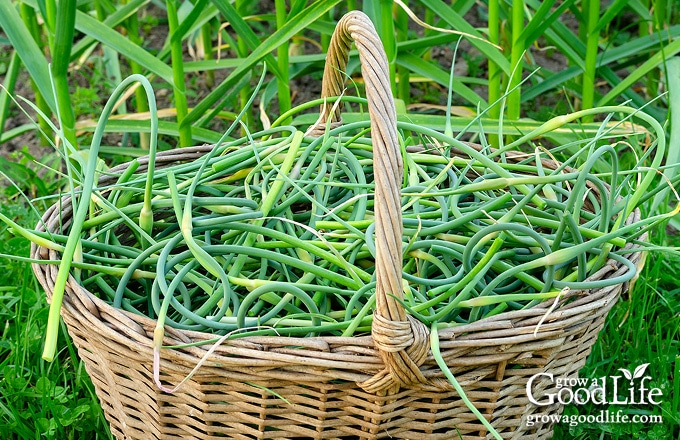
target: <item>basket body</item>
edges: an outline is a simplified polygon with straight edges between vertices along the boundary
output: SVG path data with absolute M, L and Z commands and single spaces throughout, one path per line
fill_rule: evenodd
M 420 367 L 429 384 L 402 388 L 385 393 L 368 393 L 358 385 L 384 369 L 383 361 L 370 336 L 348 338 L 336 337 L 291 338 L 287 337 L 249 337 L 227 341 L 220 345 L 193 377 L 172 395 L 161 391 L 153 383 L 153 333 L 156 321 L 113 308 L 70 279 L 64 297 L 62 316 L 91 377 L 113 433 L 118 439 L 277 439 L 300 438 L 323 439 L 415 439 L 490 438 L 489 434 L 452 388 L 430 354 Z M 528 379 L 542 371 L 558 377 L 576 377 L 604 324 L 607 314 L 626 286 L 620 284 L 609 288 L 569 292 L 554 306 L 552 299 L 527 310 L 507 312 L 464 326 L 439 331 L 440 345 L 444 359 L 472 402 L 505 439 L 542 439 L 552 437 L 552 425 L 537 423 L 527 427 L 527 417 L 560 414 L 561 405 L 537 406 L 530 402 L 526 390 Z M 212 343 L 188 348 L 162 350 L 160 380 L 171 387 L 181 382 L 211 347 Z M 47 229 L 54 231 L 69 225 L 73 214 L 69 197 L 54 205 L 42 218 Z M 158 153 L 156 167 L 198 158 L 211 148 L 207 146 Z M 215 335 L 167 328 L 164 345 L 177 345 L 213 339 Z M 34 264 L 34 272 L 50 297 L 57 271 L 57 266 Z M 591 278 L 610 278 L 628 269 L 612 261 Z M 552 382 L 536 380 L 532 389 L 536 399 L 558 390 Z M 33 245 L 32 258 L 58 261 L 58 253 Z M 637 265 L 640 253 L 630 253 L 628 258 Z M 103 177 L 99 185 L 115 183 L 112 177 Z M 125 164 L 110 171 L 124 171 Z M 146 166 L 142 158 L 140 172 Z

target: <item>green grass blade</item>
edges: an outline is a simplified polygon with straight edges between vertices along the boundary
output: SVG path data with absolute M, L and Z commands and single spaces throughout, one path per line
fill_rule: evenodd
M 60 0 L 57 6 L 56 29 L 51 50 L 52 61 L 51 66 L 57 103 L 58 117 L 61 128 L 66 139 L 71 145 L 76 146 L 77 142 L 75 131 L 75 117 L 69 89 L 69 69 L 71 50 L 73 43 L 77 0 Z
M 523 58 L 526 48 L 526 42 L 522 40 L 522 32 L 525 28 L 524 17 L 524 0 L 513 0 L 511 10 L 511 29 L 512 41 L 510 59 L 510 63 L 512 70 L 507 89 L 509 93 L 506 100 L 507 110 L 507 115 L 510 120 L 517 120 L 520 116 L 520 107 L 521 93 L 520 84 L 522 79 L 523 65 L 524 65 Z
M 182 125 L 182 122 L 188 113 L 186 91 L 186 87 L 184 79 L 183 58 L 183 48 L 180 31 L 181 31 L 177 13 L 176 0 L 167 0 L 166 5 L 170 36 L 170 43 L 172 54 L 173 88 L 177 122 L 180 129 L 179 143 L 180 147 L 186 147 L 192 145 L 191 125 Z
M 403 101 L 405 105 L 409 105 L 411 92 L 410 73 L 407 69 L 400 66 L 397 69 L 397 97 Z M 396 11 L 396 30 L 397 34 L 396 49 L 396 55 L 397 59 L 399 55 L 399 43 L 403 42 L 408 40 L 409 28 L 409 18 L 405 11 L 400 9 Z
M 281 73 L 281 77 L 277 79 L 278 96 L 279 106 L 279 114 L 283 114 L 291 109 L 291 100 L 289 62 L 289 45 L 288 41 L 284 41 L 277 49 L 277 56 L 278 66 Z M 276 17 L 277 29 L 281 29 L 285 25 L 287 17 L 286 12 L 286 5 L 284 0 L 275 0 L 276 10 Z M 285 120 L 284 124 L 290 123 L 290 120 Z
M 566 56 L 570 63 L 585 69 L 584 59 L 586 51 L 586 47 L 580 40 L 565 24 L 558 20 L 554 20 L 551 24 L 545 31 L 545 36 L 549 42 L 556 46 L 561 53 Z M 540 8 L 541 3 L 537 0 L 525 0 L 526 5 L 536 10 Z
M 245 58 L 239 58 L 223 58 L 219 60 L 211 60 L 191 61 L 185 62 L 185 72 L 192 72 L 216 70 L 228 68 L 235 68 L 243 64 Z M 289 64 L 308 64 L 317 63 L 320 65 L 325 59 L 325 54 L 312 54 L 306 55 L 293 56 L 289 58 Z M 354 53 L 350 52 L 351 56 Z
M 248 55 L 248 44 L 240 35 L 237 35 L 235 50 L 236 49 L 238 56 L 246 58 Z M 235 0 L 234 5 L 240 16 L 245 17 L 249 15 L 250 2 L 247 0 Z M 239 107 L 244 108 L 250 96 L 250 84 L 247 84 L 239 90 Z M 244 115 L 243 123 L 247 126 L 252 125 L 253 119 L 252 110 Z M 285 45 L 285 42 L 281 43 Z
M 502 79 L 502 72 L 499 66 L 493 60 L 488 59 L 488 101 L 492 107 L 490 108 L 488 113 L 491 118 L 499 119 L 501 110 L 500 101 L 503 94 L 501 83 Z M 501 43 L 500 4 L 499 0 L 490 0 L 488 6 L 488 26 L 489 38 L 492 43 L 500 46 Z M 499 139 L 497 135 L 491 135 L 488 139 L 489 144 L 494 148 L 498 148 L 499 144 Z
M 183 124 L 191 124 L 197 120 L 235 84 L 245 72 L 249 70 L 256 64 L 277 48 L 283 41 L 287 41 L 293 36 L 307 27 L 311 23 L 323 15 L 331 8 L 339 2 L 339 0 L 322 0 L 313 3 L 310 7 L 287 22 L 285 26 L 278 30 L 261 44 L 218 86 L 191 111 L 184 120 Z M 268 69 L 273 66 L 267 65 Z
M 0 92 L 0 133 L 4 133 L 5 123 L 9 114 L 9 107 L 12 101 L 10 96 L 14 91 L 19 72 L 20 62 L 19 56 L 15 50 L 11 55 L 9 65 L 5 74 L 3 88 Z
M 680 57 L 673 57 L 666 62 L 667 75 L 668 81 L 667 88 L 669 92 L 668 100 L 670 108 L 670 137 L 668 145 L 668 152 L 666 160 L 666 165 L 677 165 L 670 168 L 666 168 L 663 173 L 666 181 L 672 181 L 678 173 L 678 164 L 680 164 Z M 656 195 L 652 204 L 651 212 L 653 215 L 662 204 L 668 195 L 670 188 L 668 187 Z M 667 205 L 664 210 L 668 208 Z
M 449 81 L 449 73 L 437 66 L 424 60 L 421 58 L 409 53 L 399 54 L 397 60 L 397 64 L 407 68 L 412 72 L 430 79 L 439 84 L 448 87 Z M 461 97 L 472 104 L 475 108 L 479 104 L 482 109 L 485 109 L 488 105 L 484 99 L 470 88 L 463 83 L 460 78 L 454 78 L 453 83 L 453 91 Z
M 615 0 L 607 6 L 606 11 L 602 14 L 592 32 L 599 32 L 603 30 L 613 19 L 619 15 L 623 8 L 629 4 L 631 0 Z
M 127 3 L 122 5 L 114 12 L 108 15 L 102 23 L 112 29 L 120 25 L 126 20 L 136 15 L 150 0 L 132 0 Z M 84 53 L 92 44 L 96 44 L 97 40 L 90 36 L 86 36 L 78 40 L 79 41 L 72 47 L 72 59 L 78 57 Z
M 669 28 L 669 29 L 632 40 L 614 48 L 608 48 L 601 56 L 600 61 L 600 65 L 613 63 L 629 57 L 637 56 L 641 53 L 651 48 L 659 47 L 659 45 L 680 37 L 680 25 L 676 25 Z
M 35 9 L 25 3 L 21 3 L 20 8 L 20 14 L 25 25 L 29 31 L 41 52 L 44 52 L 44 44 L 42 40 L 42 28 L 39 24 Z M 51 115 L 52 111 L 33 78 L 30 79 L 32 89 L 35 97 L 35 103 L 44 115 Z M 40 143 L 44 146 L 50 145 L 49 135 L 52 131 L 47 122 L 44 118 L 39 118 L 38 122 L 40 134 Z
M 177 13 L 180 24 L 175 36 L 171 39 L 183 40 L 195 33 L 200 32 L 201 27 L 212 19 L 218 16 L 219 12 L 213 4 L 207 4 L 208 0 L 201 0 L 200 4 L 192 5 L 191 1 L 182 3 Z M 168 37 L 164 46 L 157 55 L 158 59 L 165 60 L 170 56 L 172 40 Z
M 464 15 L 475 5 L 476 1 L 477 0 L 462 0 L 458 1 L 452 2 L 452 8 L 456 13 L 460 15 Z
M 673 387 L 672 410 L 676 415 L 680 414 L 680 356 L 676 355 L 674 364 L 673 377 Z M 676 419 L 676 424 L 680 424 L 680 420 Z
M 426 51 L 434 46 L 442 45 L 446 45 L 450 43 L 455 42 L 460 38 L 461 35 L 449 33 L 440 33 L 431 36 L 419 37 L 414 39 L 397 42 L 397 46 L 398 54 L 407 51 Z
M 174 42 L 181 42 L 190 33 L 201 27 L 205 19 L 209 20 L 213 16 L 218 13 L 217 9 L 212 5 L 208 4 L 209 0 L 198 0 L 191 8 L 189 13 L 184 17 L 182 18 L 180 13 L 180 22 L 177 28 L 171 37 L 171 44 Z M 192 3 L 184 2 L 182 6 Z M 202 21 L 198 19 L 205 15 Z
M 28 123 L 9 129 L 3 130 L 0 136 L 0 145 L 19 136 L 23 134 L 33 130 L 37 127 L 32 123 Z
M 150 133 L 149 118 L 139 120 L 123 119 L 110 119 L 107 124 L 104 131 L 108 133 Z M 213 144 L 217 142 L 222 134 L 208 129 L 197 127 L 192 127 L 192 136 L 194 141 Z M 169 121 L 159 121 L 159 134 L 175 137 L 179 137 L 179 129 L 177 123 Z M 94 131 L 96 125 L 96 121 L 89 120 L 82 121 L 77 124 L 78 129 L 90 132 Z M 4 139 L 4 135 L 0 139 Z
M 484 37 L 460 15 L 456 13 L 453 9 L 441 0 L 421 0 L 422 5 L 423 4 L 456 30 L 462 32 L 481 38 Z M 503 55 L 501 51 L 490 45 L 475 39 L 469 39 L 470 44 L 474 46 L 488 58 L 498 65 L 501 70 L 508 75 L 511 73 L 511 66 L 509 62 Z
M 632 10 L 638 15 L 639 15 L 641 20 L 645 22 L 652 22 L 652 16 L 650 12 L 649 7 L 643 4 L 638 0 L 629 0 L 626 5 Z
M 232 113 L 227 114 L 222 109 L 231 102 L 235 102 L 240 92 L 245 86 L 250 84 L 250 81 L 253 76 L 251 72 L 246 72 L 231 90 L 212 108 L 207 112 L 203 114 L 199 120 L 192 124 L 192 130 L 196 131 L 196 128 L 209 126 L 209 125 L 214 118 L 221 114 L 225 120 L 227 119 L 232 121 L 236 119 L 236 114 Z
M 563 86 L 568 81 L 579 75 L 583 71 L 579 68 L 574 66 L 557 73 L 550 72 L 541 82 L 525 91 L 522 95 L 522 102 L 524 102 L 535 98 L 553 89 Z M 547 69 L 543 69 L 538 73 L 546 75 Z
M 630 100 L 635 106 L 640 107 L 646 106 L 645 111 L 649 114 L 652 108 L 651 105 L 648 105 L 648 101 L 643 97 L 637 93 L 631 87 L 622 92 L 621 96 L 627 100 Z M 621 82 L 621 78 L 610 66 L 603 66 L 598 69 L 598 71 L 601 77 L 611 85 L 614 86 Z M 664 116 L 665 118 L 665 111 Z
M 585 67 L 582 79 L 581 108 L 585 109 L 592 108 L 594 101 L 595 88 L 596 66 L 599 49 L 599 31 L 597 31 L 598 21 L 600 13 L 600 0 L 588 0 L 582 4 L 587 17 L 586 21 L 587 31 L 585 63 Z M 584 117 L 584 122 L 592 122 L 592 116 Z
M 547 1 L 543 1 L 539 7 L 522 30 L 520 37 L 520 40 L 527 42 L 532 41 L 526 39 L 530 35 L 543 33 L 536 30 L 544 25 L 546 29 L 551 24 L 552 20 L 547 20 L 546 17 L 551 11 L 552 6 L 556 0 L 549 0 Z M 567 5 L 571 2 L 566 2 L 560 6 L 561 9 Z M 549 16 L 554 19 L 554 13 Z
M 53 96 L 48 64 L 45 57 L 23 22 L 13 3 L 8 1 L 0 1 L 0 25 L 24 64 L 39 90 L 52 111 L 56 111 L 56 103 Z
M 227 20 L 236 33 L 242 38 L 250 50 L 254 50 L 261 44 L 260 40 L 250 27 L 237 11 L 231 3 L 225 0 L 212 0 L 214 5 Z M 281 73 L 273 55 L 269 54 L 265 57 L 269 70 L 280 79 Z
M 139 46 L 143 45 L 143 40 L 140 36 L 139 27 L 139 19 L 136 10 L 123 22 L 128 36 L 131 41 Z M 145 93 L 141 87 L 135 88 L 135 104 L 137 113 L 143 113 L 149 110 L 145 97 Z M 150 138 L 149 133 L 139 133 L 139 147 L 143 150 L 149 150 L 150 146 Z M 129 60 L 130 69 L 133 74 L 144 74 L 142 67 L 136 62 L 132 60 Z M 136 2 L 140 3 L 148 0 L 135 0 L 127 4 L 130 5 Z
M 375 3 L 380 15 L 374 23 L 380 23 L 378 30 L 386 53 L 389 66 L 389 75 L 393 96 L 397 96 L 396 79 L 396 56 L 397 52 L 393 13 L 392 12 L 394 3 L 393 0 L 380 0 Z
M 563 32 L 558 32 L 553 29 L 547 29 L 545 35 L 549 42 L 559 48 L 560 52 L 568 59 L 570 64 L 578 67 L 583 71 L 585 68 L 584 56 L 585 54 L 585 47 L 581 45 L 576 36 L 567 29 L 563 30 Z M 555 27 L 559 27 L 558 23 Z
M 56 9 L 57 7 L 56 0 L 43 0 L 38 3 L 40 6 L 40 11 L 45 24 L 47 37 L 48 37 L 48 45 L 51 47 L 53 43 L 53 39 L 56 31 L 56 16 L 57 12 Z
M 550 11 L 544 11 L 545 5 L 552 2 L 543 2 L 536 13 L 532 18 L 526 29 L 522 33 L 521 37 L 527 44 L 527 45 L 537 40 L 542 35 L 545 33 L 546 29 L 553 25 L 553 23 L 561 17 L 565 12 L 576 0 L 568 0 L 559 5 L 559 6 L 546 17 L 545 14 Z
M 622 81 L 613 87 L 603 98 L 598 101 L 597 106 L 602 106 L 613 101 L 617 97 L 621 95 L 625 90 L 631 87 L 651 70 L 656 68 L 663 63 L 664 59 L 672 57 L 680 52 L 680 39 L 675 40 L 663 49 L 653 55 L 643 64 L 633 71 Z
M 112 48 L 124 57 L 136 62 L 145 69 L 161 78 L 172 85 L 174 83 L 173 78 L 173 72 L 171 67 L 152 55 L 148 52 L 135 44 L 110 27 L 82 12 L 78 11 L 76 15 L 76 29 L 81 32 Z

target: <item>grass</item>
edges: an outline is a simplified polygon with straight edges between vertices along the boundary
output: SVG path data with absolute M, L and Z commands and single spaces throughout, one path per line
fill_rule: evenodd
M 629 414 L 660 414 L 665 422 L 661 425 L 625 424 L 581 424 L 577 426 L 557 425 L 555 439 L 668 439 L 677 439 L 680 434 L 680 412 L 678 391 L 680 387 L 680 375 L 678 371 L 680 364 L 680 291 L 677 282 L 680 276 L 680 255 L 654 252 L 648 256 L 646 265 L 629 296 L 619 301 L 610 312 L 604 329 L 595 345 L 586 365 L 580 372 L 580 377 L 595 378 L 606 376 L 620 376 L 619 368 L 633 369 L 641 364 L 650 363 L 646 373 L 652 377 L 650 386 L 660 388 L 663 393 L 659 407 L 641 406 L 604 406 L 589 405 L 582 407 L 572 405 L 565 407 L 565 415 L 596 415 L 603 409 L 614 412 L 620 410 Z M 677 247 L 680 243 L 680 237 L 660 231 L 654 242 L 660 245 Z
M 34 276 L 29 264 L 0 258 L 0 322 L 4 323 L 1 329 L 0 353 L 0 431 L 4 439 L 111 439 L 107 423 L 95 394 L 93 386 L 69 338 L 63 335 L 58 342 L 58 356 L 52 364 L 41 360 L 47 321 L 48 308 L 44 293 Z M 36 216 L 26 204 L 0 194 L 0 212 L 27 226 L 35 224 Z M 26 240 L 15 237 L 5 227 L 0 227 L 0 253 L 28 256 L 29 244 Z M 67 334 L 64 327 L 61 335 Z

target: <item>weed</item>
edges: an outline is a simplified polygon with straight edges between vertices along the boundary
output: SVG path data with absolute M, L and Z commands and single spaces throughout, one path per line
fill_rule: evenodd
M 0 329 L 0 428 L 3 439 L 29 439 L 42 438 L 62 440 L 73 439 L 88 439 L 100 440 L 112 438 L 89 377 L 84 372 L 82 362 L 69 354 L 75 351 L 65 337 L 59 340 L 59 350 L 61 354 L 53 364 L 42 362 L 41 356 L 48 309 L 44 294 L 32 273 L 30 265 L 0 257 L 0 322 L 4 323 Z M 37 219 L 27 204 L 14 201 L 8 204 L 5 196 L 0 195 L 0 212 L 26 226 L 33 226 Z M 0 226 L 0 254 L 28 256 L 29 244 L 26 240 L 16 237 L 5 227 Z
M 648 373 L 652 378 L 649 386 L 662 390 L 661 404 L 657 408 L 614 405 L 603 405 L 567 406 L 564 413 L 568 415 L 597 415 L 601 411 L 621 411 L 626 414 L 655 414 L 663 417 L 663 424 L 611 423 L 607 424 L 587 423 L 570 426 L 563 424 L 556 425 L 554 440 L 579 439 L 647 439 L 670 440 L 677 439 L 680 434 L 680 415 L 677 405 L 678 399 L 674 395 L 674 387 L 680 380 L 674 371 L 680 351 L 680 290 L 677 286 L 677 280 L 680 275 L 680 256 L 660 253 L 650 253 L 646 265 L 629 297 L 621 300 L 614 306 L 580 376 L 586 378 L 621 375 L 618 368 L 630 368 L 649 362 Z M 677 246 L 680 242 L 680 237 L 666 235 L 662 230 L 660 236 L 655 241 Z

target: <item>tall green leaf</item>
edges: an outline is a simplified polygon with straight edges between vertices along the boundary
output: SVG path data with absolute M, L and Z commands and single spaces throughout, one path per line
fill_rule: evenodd
M 651 70 L 657 68 L 663 63 L 664 59 L 674 56 L 680 52 L 680 39 L 676 39 L 663 49 L 653 55 L 644 63 L 633 71 L 623 80 L 609 91 L 603 98 L 598 101 L 597 106 L 606 105 L 619 96 L 627 89 L 631 87 Z
M 250 50 L 254 50 L 261 44 L 260 40 L 250 27 L 233 6 L 226 0 L 212 0 L 214 4 L 227 20 L 236 33 L 241 37 Z M 270 54 L 266 54 L 265 59 L 268 66 L 268 70 L 279 78 L 283 77 L 282 76 L 275 58 Z
M 288 41 L 284 41 L 277 49 L 277 59 L 279 68 L 281 72 L 281 76 L 277 81 L 279 108 L 279 113 L 283 114 L 291 109 L 290 73 L 289 64 L 289 50 L 290 46 Z M 276 12 L 276 17 L 277 29 L 283 28 L 287 20 L 286 3 L 284 0 L 275 0 Z M 289 119 L 283 123 L 290 123 Z
M 20 64 L 20 60 L 16 51 L 11 54 L 9 65 L 5 74 L 3 88 L 0 92 L 0 133 L 4 131 L 5 122 L 9 113 L 9 108 L 11 101 L 10 93 L 13 93 L 19 71 Z
M 190 31 L 200 17 L 207 14 L 208 18 L 217 13 L 217 11 L 212 5 L 208 5 L 209 0 L 197 0 L 191 7 L 189 12 L 185 17 L 181 19 L 178 27 L 171 37 L 171 43 L 177 41 L 183 40 Z M 199 23 L 197 27 L 201 27 L 202 23 Z M 182 4 L 186 5 L 187 3 Z
M 678 167 L 680 164 L 680 57 L 673 57 L 666 62 L 666 67 L 667 87 L 669 91 L 669 95 L 668 99 L 670 108 L 670 139 L 668 145 L 669 149 L 666 159 L 666 165 L 675 165 L 664 170 L 664 176 L 668 181 L 672 181 L 678 173 Z M 666 198 L 669 192 L 670 188 L 668 187 L 656 195 L 652 203 L 651 213 L 654 214 L 658 208 Z
M 614 48 L 607 48 L 599 58 L 599 65 L 608 64 L 621 61 L 626 58 L 639 55 L 647 50 L 655 48 L 667 43 L 673 39 L 680 37 L 680 25 L 676 25 L 657 33 L 634 39 Z
M 439 67 L 411 54 L 405 53 L 399 56 L 397 60 L 398 65 L 405 67 L 416 74 L 421 75 L 434 81 L 443 86 L 448 87 L 449 83 L 449 74 Z M 470 88 L 461 82 L 461 78 L 454 78 L 453 83 L 453 91 L 458 95 L 470 103 L 475 108 L 479 103 L 480 109 L 485 109 L 488 105 L 484 99 Z
M 76 17 L 76 29 L 81 32 L 112 48 L 123 56 L 136 62 L 141 66 L 170 84 L 174 84 L 172 68 L 142 48 L 138 46 L 110 27 L 82 12 L 78 11 Z
M 527 44 L 522 38 L 522 32 L 525 28 L 524 11 L 524 0 L 512 0 L 512 5 L 510 13 L 511 17 L 511 45 L 510 64 L 513 72 L 509 75 L 508 88 L 509 93 L 506 99 L 507 111 L 507 115 L 510 120 L 519 120 L 521 107 L 521 90 L 520 86 L 524 63 L 523 59 Z
M 600 17 L 594 30 L 595 32 L 599 32 L 603 30 L 613 19 L 621 13 L 622 9 L 630 3 L 630 0 L 615 0 L 608 5 L 605 12 Z
M 522 97 L 523 102 L 537 97 L 553 89 L 563 86 L 568 81 L 578 76 L 582 71 L 578 66 L 573 66 L 556 73 L 546 73 L 545 69 L 543 69 L 539 72 L 544 78 L 541 82 L 523 92 Z
M 583 109 L 592 108 L 594 103 L 596 71 L 597 59 L 599 51 L 599 31 L 597 30 L 601 7 L 600 0 L 588 0 L 583 2 L 583 8 L 587 18 L 584 24 L 587 26 L 586 43 L 585 67 L 582 79 L 582 86 L 581 103 Z M 592 115 L 588 115 L 584 117 L 584 122 L 590 122 L 594 119 Z
M 123 119 L 112 117 L 107 123 L 104 132 L 109 133 L 150 133 L 150 126 L 149 119 Z M 194 142 L 211 143 L 216 143 L 222 136 L 222 134 L 211 130 L 194 126 L 192 129 L 192 134 Z M 162 120 L 158 122 L 158 134 L 167 135 L 173 137 L 179 137 L 180 133 L 177 123 L 170 121 L 164 121 Z M 96 121 L 92 120 L 80 121 L 77 125 L 78 129 L 89 132 L 93 132 L 96 127 Z M 146 152 L 140 151 L 140 154 L 149 154 Z
M 28 30 L 24 25 L 19 13 L 10 1 L 0 1 L 0 25 L 26 68 L 52 111 L 56 111 L 56 103 L 54 99 L 47 60 Z
M 182 125 L 191 124 L 199 118 L 233 86 L 245 72 L 253 68 L 253 66 L 272 52 L 284 41 L 288 40 L 296 34 L 304 29 L 311 23 L 320 17 L 341 0 L 321 0 L 315 2 L 308 8 L 288 21 L 285 25 L 278 30 L 263 42 L 245 59 L 243 63 L 239 66 L 218 86 L 191 111 L 184 120 Z M 271 67 L 268 62 L 268 69 Z
M 560 52 L 568 58 L 570 64 L 578 66 L 585 70 L 585 64 L 584 60 L 586 51 L 586 47 L 574 33 L 563 23 L 559 20 L 553 20 L 549 27 L 545 29 L 545 37 L 558 48 Z M 525 3 L 530 7 L 536 10 L 540 9 L 541 3 L 537 0 L 525 0 Z
M 537 40 L 546 30 L 548 28 L 561 17 L 568 8 L 573 4 L 575 0 L 566 0 L 551 12 L 549 8 L 546 11 L 545 5 L 552 5 L 554 2 L 543 2 L 535 14 L 531 19 L 521 38 L 528 44 Z M 547 12 L 551 13 L 546 16 Z
M 76 146 L 77 142 L 75 132 L 75 117 L 69 89 L 68 72 L 70 61 L 71 49 L 73 44 L 77 0 L 60 0 L 57 5 L 56 24 L 56 29 L 51 50 L 52 60 L 52 71 L 53 79 L 57 100 L 57 106 L 59 113 L 59 121 L 65 137 L 71 145 Z
M 113 29 L 121 24 L 126 20 L 136 14 L 144 6 L 150 2 L 150 0 L 130 0 L 130 2 L 119 6 L 117 10 L 107 16 L 103 22 L 103 24 Z M 72 59 L 79 56 L 89 47 L 97 42 L 92 36 L 85 36 L 76 42 L 72 49 Z
M 172 52 L 172 66 L 174 78 L 173 89 L 177 122 L 180 128 L 180 147 L 187 147 L 192 144 L 191 125 L 182 125 L 182 121 L 186 116 L 188 112 L 185 81 L 184 80 L 183 57 L 183 47 L 181 38 L 179 38 L 181 31 L 177 11 L 176 0 L 166 0 L 167 13 L 170 36 L 170 44 Z
M 178 29 L 171 38 L 168 38 L 164 46 L 158 53 L 157 58 L 165 61 L 171 53 L 172 40 L 182 41 L 192 34 L 200 31 L 202 26 L 209 21 L 219 15 L 219 12 L 213 4 L 208 4 L 208 0 L 199 0 L 195 5 L 190 2 L 183 2 L 178 11 L 179 25 Z
M 456 30 L 462 32 L 481 38 L 484 38 L 478 31 L 461 16 L 455 12 L 452 8 L 441 0 L 421 0 L 421 3 L 433 11 L 433 12 Z M 497 64 L 504 73 L 508 75 L 511 73 L 511 65 L 501 52 L 496 48 L 479 40 L 471 39 L 468 41 L 488 58 Z

